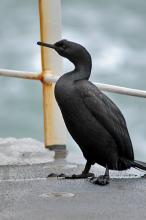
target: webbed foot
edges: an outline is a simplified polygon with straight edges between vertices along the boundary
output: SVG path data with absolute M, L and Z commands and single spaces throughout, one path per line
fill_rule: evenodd
M 78 179 L 93 178 L 94 176 L 94 174 L 92 173 L 86 173 L 88 174 L 83 173 L 78 175 L 74 174 L 70 176 L 62 173 L 58 175 L 54 173 L 52 173 L 48 175 L 47 178 L 52 177 L 54 177 L 66 179 Z
M 100 175 L 102 176 L 98 176 L 97 178 L 91 178 L 90 182 L 94 183 L 92 184 L 97 184 L 103 186 L 104 186 L 110 183 L 110 179 L 108 175 Z
M 94 174 L 93 173 L 89 173 L 85 174 L 83 173 L 78 175 L 74 174 L 70 176 L 63 174 L 59 175 L 58 178 L 71 179 L 80 179 L 93 178 L 94 176 Z
M 84 169 L 82 173 L 78 175 L 74 174 L 70 176 L 66 175 L 62 173 L 60 175 L 53 173 L 49 174 L 48 177 L 48 178 L 51 177 L 56 177 L 66 179 L 78 179 L 93 178 L 94 176 L 94 174 L 93 173 L 89 173 L 89 171 L 91 167 L 91 163 L 90 163 L 87 161 Z

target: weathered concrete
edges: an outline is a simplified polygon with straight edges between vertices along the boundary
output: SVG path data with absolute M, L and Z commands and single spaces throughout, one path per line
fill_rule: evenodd
M 79 220 L 98 220 L 96 219 L 103 220 L 142 220 L 146 219 L 146 178 L 122 179 L 113 179 L 110 185 L 104 187 L 100 186 L 94 185 L 87 180 L 66 180 L 54 178 L 46 179 L 47 174 L 54 171 L 69 173 L 76 171 L 79 173 L 83 166 L 78 166 L 71 164 L 67 164 L 62 159 L 54 163 L 30 166 L 26 166 L 0 167 L 0 220 L 70 220 L 74 219 Z

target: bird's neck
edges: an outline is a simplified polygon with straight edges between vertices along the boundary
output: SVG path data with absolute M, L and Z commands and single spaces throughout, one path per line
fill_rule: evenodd
M 86 57 L 86 59 L 83 59 L 75 61 L 69 60 L 74 64 L 75 68 L 74 70 L 66 74 L 65 74 L 67 78 L 74 81 L 83 80 L 88 80 L 90 76 L 92 67 L 92 63 L 90 57 Z

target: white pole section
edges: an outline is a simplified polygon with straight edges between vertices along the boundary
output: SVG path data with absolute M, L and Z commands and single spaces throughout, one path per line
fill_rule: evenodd
M 54 51 L 50 49 L 43 47 L 41 47 L 42 66 L 43 86 L 43 96 L 44 118 L 44 123 L 45 143 L 45 147 L 65 146 L 66 142 L 66 131 L 62 116 L 55 100 L 54 95 L 54 85 L 50 82 L 49 84 L 45 83 L 45 76 L 50 72 L 54 75 L 58 75 L 63 73 L 63 71 L 62 58 Z M 43 42 L 54 43 L 59 40 L 61 40 L 61 0 L 39 0 L 40 23 L 41 41 Z
M 41 73 L 29 72 L 24 71 L 10 70 L 4 69 L 0 69 L 0 76 L 9 77 L 14 77 L 26 79 L 33 79 L 40 80 L 41 78 Z
M 135 89 L 134 89 L 123 87 L 112 85 L 107 84 L 97 83 L 94 82 L 95 85 L 101 90 L 109 92 L 121 94 L 126 95 L 139 97 L 146 98 L 146 91 Z

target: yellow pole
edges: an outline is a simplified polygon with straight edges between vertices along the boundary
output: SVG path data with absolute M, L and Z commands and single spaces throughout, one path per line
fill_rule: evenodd
M 49 73 L 57 75 L 63 73 L 63 69 L 62 60 L 60 56 L 58 56 L 56 52 L 50 49 L 43 47 L 41 49 L 42 67 L 42 71 L 43 93 L 43 97 L 44 119 L 44 127 L 45 143 L 45 147 L 50 147 L 50 148 L 58 146 L 65 146 L 66 140 L 66 135 L 64 123 L 61 114 L 54 97 L 54 86 L 52 83 L 48 84 L 43 81 L 43 77 L 44 79 L 48 72 Z M 41 39 L 41 41 L 45 42 L 54 43 L 59 40 L 61 39 L 61 1 L 59 0 L 39 0 L 40 25 Z

